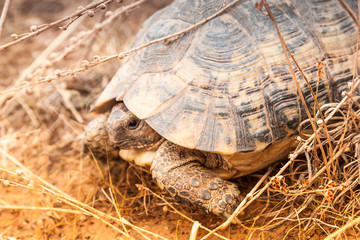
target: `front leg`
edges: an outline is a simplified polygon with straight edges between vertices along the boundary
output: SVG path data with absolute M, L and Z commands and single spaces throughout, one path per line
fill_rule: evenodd
M 206 155 L 199 151 L 187 149 L 166 141 L 159 148 L 152 163 L 151 170 L 153 178 L 162 189 L 164 188 L 173 195 L 185 202 L 193 204 L 198 206 L 217 215 L 229 217 L 238 205 L 239 201 L 240 192 L 236 184 L 222 179 L 214 172 L 211 169 L 204 167 L 207 160 Z

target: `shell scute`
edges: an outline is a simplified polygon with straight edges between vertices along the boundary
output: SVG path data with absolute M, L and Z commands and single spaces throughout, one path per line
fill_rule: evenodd
M 184 147 L 227 154 L 238 152 L 258 152 L 265 149 L 274 142 L 288 137 L 294 134 L 300 121 L 307 117 L 305 107 L 312 111 L 315 105 L 311 92 L 306 83 L 305 76 L 320 103 L 337 100 L 341 97 L 341 92 L 347 89 L 347 82 L 351 81 L 354 72 L 353 59 L 357 38 L 357 27 L 351 18 L 336 0 L 312 1 L 308 0 L 288 1 L 268 0 L 282 36 L 301 69 L 291 60 L 291 64 L 306 102 L 306 107 L 302 102 L 274 25 L 270 18 L 256 9 L 250 1 L 241 1 L 230 10 L 201 26 L 180 36 L 168 45 L 158 43 L 133 54 L 114 78 L 104 93 L 108 97 L 123 101 L 130 111 L 138 117 L 146 120 L 149 125 L 168 140 Z M 135 46 L 179 31 L 215 13 L 220 5 L 217 0 L 199 1 L 175 0 L 173 4 L 156 14 L 147 21 L 138 35 Z M 325 74 L 319 80 L 317 64 L 321 61 L 325 64 L 322 70 Z M 356 0 L 346 0 L 352 7 L 356 9 Z M 100 97 L 102 103 L 106 97 Z
M 149 124 L 154 124 L 163 123 L 156 129 L 159 134 L 167 137 L 170 141 L 175 140 L 182 144 L 186 144 L 190 148 L 195 148 L 201 131 L 201 123 L 205 121 L 205 115 L 200 113 L 206 112 L 207 104 L 210 96 L 204 94 L 202 98 L 198 97 L 198 89 L 194 89 L 189 87 L 179 94 L 161 108 L 161 110 L 154 115 L 146 119 Z

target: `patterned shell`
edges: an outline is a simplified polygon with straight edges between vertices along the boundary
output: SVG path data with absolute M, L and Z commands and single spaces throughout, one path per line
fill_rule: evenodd
M 115 75 L 98 100 L 94 111 L 101 112 L 116 100 L 123 101 L 130 111 L 141 119 L 145 119 L 148 124 L 165 138 L 172 142 L 188 148 L 227 154 L 260 151 L 268 147 L 275 141 L 296 134 L 296 129 L 300 121 L 307 117 L 289 68 L 274 25 L 269 16 L 256 9 L 252 1 L 240 1 L 234 7 L 203 25 L 174 39 L 169 44 L 157 43 L 133 54 Z M 347 90 L 349 81 L 353 78 L 355 49 L 357 38 L 357 27 L 348 13 L 340 4 L 338 0 L 267 0 L 270 6 L 285 42 L 310 83 L 320 103 L 339 100 L 342 91 Z M 157 12 L 144 23 L 135 40 L 135 46 L 178 32 L 212 15 L 220 8 L 224 0 L 175 0 L 171 5 Z M 291 62 L 309 109 L 313 109 L 314 100 L 299 69 Z M 322 70 L 325 74 L 319 79 L 317 66 L 320 61 L 325 64 Z M 356 0 L 347 0 L 347 4 L 357 14 Z M 227 0 L 226 5 L 233 1 Z

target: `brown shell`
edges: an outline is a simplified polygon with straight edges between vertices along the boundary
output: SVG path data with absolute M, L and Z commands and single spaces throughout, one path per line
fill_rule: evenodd
M 273 23 L 268 16 L 256 9 L 251 1 L 240 1 L 235 7 L 198 28 L 181 36 L 167 45 L 161 43 L 155 44 L 133 54 L 113 78 L 98 100 L 95 111 L 101 112 L 116 100 L 124 102 L 131 112 L 148 123 L 156 131 L 170 141 L 185 147 L 226 154 L 260 151 L 278 140 L 295 133 L 299 123 L 306 115 Z M 340 4 L 338 0 L 324 0 L 320 1 L 302 0 L 292 1 L 268 1 L 282 35 L 287 45 L 309 81 L 320 102 L 334 101 L 340 98 L 341 92 L 347 89 L 347 83 L 352 80 L 354 68 L 354 55 L 357 38 L 357 27 L 349 15 Z M 222 4 L 222 0 L 193 1 L 187 0 L 175 0 L 173 4 L 155 14 L 145 22 L 136 39 L 135 46 L 182 30 L 215 13 Z M 303 77 L 294 63 L 293 68 L 299 81 L 308 106 L 312 109 L 314 101 Z M 324 63 L 324 75 L 319 81 L 317 65 L 320 61 Z M 347 0 L 348 5 L 357 13 L 356 0 Z M 233 1 L 227 0 L 226 5 Z

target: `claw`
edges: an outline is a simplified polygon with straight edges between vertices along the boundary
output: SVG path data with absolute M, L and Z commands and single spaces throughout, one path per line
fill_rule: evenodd
M 184 202 L 197 206 L 203 209 L 207 212 L 212 212 L 217 215 L 220 215 L 225 217 L 230 216 L 239 204 L 240 192 L 236 184 L 222 179 L 211 169 L 204 167 L 204 163 L 212 160 L 207 158 L 204 154 L 199 151 L 187 149 L 166 141 L 161 145 L 156 154 L 151 167 L 152 176 L 161 188 L 165 188 L 170 194 L 177 197 Z

